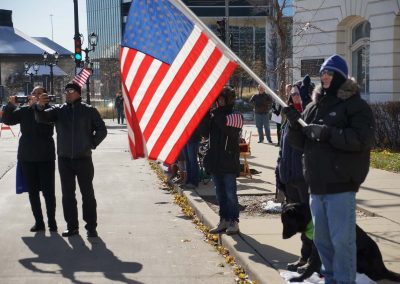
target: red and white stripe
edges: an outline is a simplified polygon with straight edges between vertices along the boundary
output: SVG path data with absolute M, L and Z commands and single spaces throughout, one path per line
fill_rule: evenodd
M 243 118 L 241 114 L 235 113 L 233 114 L 227 115 L 226 119 L 227 117 L 226 126 L 228 126 L 238 128 L 242 128 L 244 123 L 243 122 Z
M 196 26 L 174 61 L 170 66 L 145 54 L 125 47 L 121 49 L 121 74 L 125 89 L 125 103 L 129 103 L 127 115 L 130 123 L 129 139 L 135 149 L 131 148 L 133 157 L 135 152 L 140 153 L 150 158 L 164 161 L 168 164 L 173 163 L 181 150 L 200 121 L 217 97 L 219 92 L 235 69 L 237 64 L 232 61 L 218 49 L 213 41 L 208 39 L 206 35 Z M 140 130 L 141 135 L 136 134 Z M 136 120 L 131 117 L 136 116 Z
M 91 71 L 88 69 L 85 68 L 81 70 L 81 72 L 74 77 L 73 82 L 77 84 L 81 87 L 84 85 L 91 74 Z

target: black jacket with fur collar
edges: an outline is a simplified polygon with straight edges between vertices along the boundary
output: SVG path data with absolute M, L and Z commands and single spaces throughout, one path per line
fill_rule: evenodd
M 369 170 L 370 152 L 374 139 L 374 121 L 372 112 L 369 106 L 360 96 L 358 84 L 348 78 L 341 86 L 336 95 L 328 95 L 323 93 L 322 86 L 317 86 L 313 93 L 313 101 L 308 104 L 302 115 L 303 120 L 308 124 L 320 124 L 327 125 L 330 130 L 330 137 L 328 141 L 324 142 L 313 141 L 305 137 L 300 128 L 290 130 L 290 141 L 293 146 L 303 149 L 304 153 L 303 172 L 312 194 L 329 194 L 352 191 L 358 191 L 359 186 L 365 179 Z

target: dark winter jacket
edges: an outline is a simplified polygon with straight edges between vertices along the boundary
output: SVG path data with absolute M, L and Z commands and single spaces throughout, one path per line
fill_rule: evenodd
M 206 120 L 209 119 L 208 127 L 204 127 L 203 134 L 205 137 L 209 136 L 209 147 L 204 162 L 207 172 L 217 175 L 231 173 L 239 175 L 240 171 L 240 166 L 239 157 L 240 153 L 239 144 L 239 136 L 241 129 L 236 127 L 226 126 L 226 116 L 232 113 L 232 106 L 225 107 L 220 107 L 212 111 L 211 116 L 203 118 Z
M 57 153 L 59 157 L 75 159 L 83 158 L 91 156 L 91 149 L 95 149 L 107 135 L 105 124 L 96 108 L 86 104 L 80 99 L 71 104 L 66 103 L 58 107 L 54 107 L 41 111 L 38 109 L 36 110 L 38 122 L 55 122 L 57 134 Z
M 312 194 L 328 194 L 352 191 L 356 192 L 361 184 L 365 179 L 369 170 L 370 156 L 370 150 L 373 144 L 375 126 L 372 112 L 368 104 L 360 97 L 358 85 L 351 80 L 346 80 L 340 87 L 335 95 L 325 95 L 321 86 L 314 89 L 313 100 L 305 109 L 302 116 L 306 123 L 323 124 L 328 126 L 330 137 L 327 142 L 319 142 L 308 139 L 302 132 L 300 127 L 292 127 L 289 134 L 289 138 L 292 145 L 304 150 L 304 176 Z
M 279 153 L 278 162 L 278 170 L 280 181 L 285 184 L 290 183 L 288 182 L 304 181 L 302 165 L 302 156 L 303 152 L 301 150 L 297 149 L 290 145 L 288 138 L 288 124 L 284 124 L 282 131 L 281 142 L 281 148 Z
M 300 95 L 302 103 L 302 109 L 305 109 L 307 105 L 311 100 L 311 95 L 313 91 L 314 87 L 314 86 L 311 82 L 309 75 L 305 75 L 301 84 L 299 88 Z
M 271 110 L 272 106 L 273 100 L 270 96 L 265 93 L 260 93 L 262 94 L 257 94 L 253 95 L 250 101 L 254 105 L 254 109 L 255 113 L 260 114 L 266 114 Z
M 17 107 L 10 103 L 4 108 L 3 119 L 3 123 L 10 125 L 20 124 L 21 137 L 20 137 L 17 157 L 19 161 L 29 162 L 50 161 L 55 160 L 55 147 L 53 137 L 53 132 L 54 124 L 41 124 L 36 122 L 35 117 L 35 113 L 32 107 L 29 106 Z

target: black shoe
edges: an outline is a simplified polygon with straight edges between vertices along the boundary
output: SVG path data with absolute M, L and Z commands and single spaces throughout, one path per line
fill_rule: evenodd
M 49 231 L 52 232 L 56 232 L 58 228 L 57 227 L 57 223 L 55 221 L 51 221 L 48 223 Z
M 45 226 L 43 225 L 39 225 L 35 224 L 35 225 L 31 227 L 30 231 L 33 232 L 45 231 Z
M 98 237 L 98 233 L 97 233 L 96 229 L 91 229 L 93 230 L 88 230 L 87 233 L 87 237 L 91 238 Z
M 272 140 L 268 140 L 268 143 L 272 144 L 273 143 Z
M 263 140 L 260 140 L 256 143 L 263 143 Z
M 49 227 L 49 231 L 52 232 L 57 232 L 58 228 L 57 225 L 52 225 L 50 226 Z
M 63 238 L 64 237 L 68 237 L 72 236 L 77 235 L 79 234 L 79 230 L 77 229 L 71 229 L 73 230 L 68 229 L 66 230 L 62 233 Z

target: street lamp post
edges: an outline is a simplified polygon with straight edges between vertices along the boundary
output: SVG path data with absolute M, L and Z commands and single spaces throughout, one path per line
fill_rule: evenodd
M 37 75 L 39 69 L 39 65 L 35 62 L 32 64 L 27 63 L 29 62 L 24 62 L 24 70 L 26 75 L 30 75 L 30 79 L 31 89 L 33 89 L 33 88 L 34 80 L 33 82 L 34 75 Z M 29 82 L 27 85 L 26 95 L 30 94 L 29 93 L 29 87 L 28 89 Z M 28 73 L 28 72 L 31 67 L 34 69 Z
M 56 66 L 58 62 L 59 55 L 56 51 L 52 56 L 53 56 L 53 60 L 51 63 L 49 60 L 49 54 L 45 51 L 43 54 L 43 59 L 44 65 L 49 66 L 50 70 L 50 94 L 53 95 L 53 81 L 54 75 L 53 70 L 54 66 Z
M 91 70 L 92 71 L 93 64 L 90 60 L 89 56 L 89 52 L 90 52 L 94 51 L 96 46 L 97 46 L 98 36 L 98 35 L 93 32 L 89 36 L 89 40 L 88 44 L 90 47 L 91 48 L 86 47 L 83 51 L 85 54 L 85 67 Z M 90 105 L 91 104 L 90 97 L 90 78 L 88 78 L 86 82 L 86 93 L 87 91 L 86 103 Z

